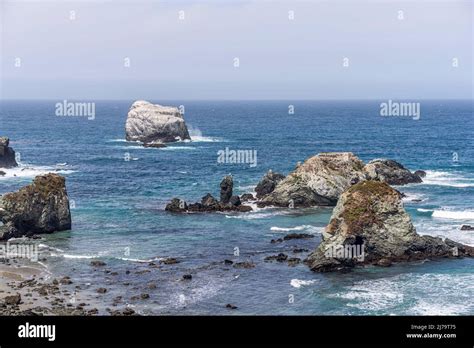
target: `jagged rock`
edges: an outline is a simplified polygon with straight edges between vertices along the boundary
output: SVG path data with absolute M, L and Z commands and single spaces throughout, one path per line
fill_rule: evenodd
M 22 188 L 19 191 L 5 194 L 0 199 L 0 219 L 5 225 L 12 226 L 18 231 L 18 234 L 29 236 L 40 233 L 50 233 L 56 231 L 67 230 L 71 228 L 71 217 L 68 197 L 65 184 L 65 178 L 59 175 L 50 173 L 45 175 L 38 176 L 34 179 L 33 183 Z
M 349 188 L 342 194 L 333 212 L 330 222 L 323 233 L 323 240 L 316 250 L 312 252 L 305 262 L 309 265 L 312 270 L 323 272 L 351 268 L 357 265 L 373 264 L 386 266 L 394 262 L 410 261 L 442 257 L 451 257 L 474 256 L 474 248 L 446 239 L 418 235 L 409 216 L 404 209 L 402 201 L 399 194 L 385 182 L 373 181 L 364 181 Z
M 260 201 L 261 205 L 269 205 L 291 207 L 303 207 L 319 205 L 324 206 L 334 206 L 341 193 L 350 186 L 360 181 L 365 180 L 365 175 L 363 171 L 364 163 L 349 151 L 344 153 L 321 153 L 308 159 L 285 178 L 278 183 L 272 193 L 268 194 Z
M 280 254 L 268 256 L 264 258 L 264 261 L 267 262 L 272 261 L 283 262 L 287 260 L 288 258 L 288 256 L 287 255 L 283 253 L 278 253 Z
M 249 193 L 244 193 L 246 194 L 242 194 L 240 198 L 242 202 L 252 201 L 255 200 L 255 196 L 254 198 L 253 194 Z
M 460 229 L 460 230 L 465 231 L 469 231 L 474 230 L 474 227 L 470 225 L 462 225 Z
M 17 305 L 21 303 L 21 295 L 18 293 L 14 295 L 6 296 L 4 299 L 4 301 L 6 305 L 13 305 L 11 306 Z
M 17 238 L 22 236 L 22 234 L 17 230 L 12 222 L 8 222 L 0 227 L 0 240 L 7 240 L 11 238 Z
M 413 173 L 412 173 L 401 164 L 393 160 L 385 159 L 376 159 L 369 162 L 364 168 L 368 180 L 373 180 L 385 182 L 391 185 L 403 185 L 411 183 L 421 183 L 422 181 L 421 177 Z
M 233 181 L 232 176 L 228 175 L 223 178 L 223 179 L 220 184 L 220 202 L 224 204 L 229 202 L 230 198 L 232 197 L 233 187 Z
M 152 104 L 146 101 L 135 101 L 132 105 L 128 113 L 126 124 L 126 139 L 129 141 L 140 141 L 146 144 L 157 144 L 170 142 L 174 142 L 178 140 L 183 140 L 190 139 L 189 133 L 183 117 L 178 108 L 174 107 L 164 106 Z
M 10 168 L 18 166 L 15 156 L 15 151 L 10 147 L 9 146 L 9 138 L 7 137 L 0 137 L 0 168 Z
M 165 209 L 166 211 L 175 212 L 186 212 L 188 209 L 188 207 L 185 201 L 183 201 L 177 198 L 173 198 L 171 202 L 166 205 Z
M 285 176 L 281 174 L 277 173 L 273 173 L 270 169 L 262 179 L 257 185 L 255 189 L 257 198 L 261 198 L 265 196 L 274 191 L 275 188 L 278 183 L 285 178 Z
M 427 174 L 425 171 L 421 170 L 416 170 L 413 174 L 418 176 L 418 177 L 422 178 L 426 177 L 426 173 Z
M 230 211 L 247 212 L 252 211 L 252 207 L 241 204 L 240 197 L 238 196 L 232 196 L 232 185 L 233 187 L 232 177 L 226 176 L 221 183 L 221 201 L 217 201 L 209 192 L 203 197 L 200 202 L 189 204 L 177 198 L 173 198 L 171 202 L 167 204 L 165 210 L 172 212 L 219 212 Z
M 235 195 L 236 196 L 232 196 L 229 201 L 229 204 L 233 206 L 237 206 L 241 205 L 241 201 L 239 196 Z
M 212 208 L 218 205 L 220 203 L 209 193 L 202 198 L 201 202 L 202 206 L 208 208 Z

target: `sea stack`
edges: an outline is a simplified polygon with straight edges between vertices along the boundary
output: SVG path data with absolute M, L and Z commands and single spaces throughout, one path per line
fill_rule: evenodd
M 71 229 L 71 217 L 68 197 L 65 184 L 65 178 L 56 174 L 51 173 L 44 175 L 38 176 L 34 179 L 33 183 L 22 188 L 18 192 L 7 193 L 0 197 L 0 219 L 3 224 L 0 228 L 0 240 L 5 240 L 13 237 L 26 236 L 43 233 L 51 233 L 55 231 L 59 231 Z
M 174 107 L 155 104 L 140 100 L 133 103 L 128 113 L 125 129 L 127 141 L 139 141 L 148 147 L 163 147 L 165 143 L 173 142 L 181 140 L 190 140 L 190 136 L 184 119 L 178 108 Z
M 272 192 L 266 195 L 261 199 L 260 204 L 265 205 L 302 207 L 315 206 L 335 206 L 339 197 L 342 192 L 353 184 L 366 179 L 363 171 L 364 163 L 356 156 L 350 152 L 343 152 L 341 153 L 321 153 L 308 159 L 285 178 L 278 181 Z
M 15 156 L 15 151 L 10 147 L 9 146 L 9 139 L 10 138 L 2 136 L 4 137 L 0 137 L 0 168 L 10 168 L 18 166 Z
M 381 266 L 389 266 L 394 262 L 402 262 L 436 258 L 453 258 L 467 256 L 474 256 L 474 248 L 446 239 L 428 236 L 421 236 L 417 234 L 409 216 L 405 211 L 399 192 L 392 188 L 386 182 L 372 181 L 363 181 L 348 188 L 341 196 L 334 210 L 329 224 L 323 232 L 323 240 L 317 248 L 308 258 L 306 262 L 313 271 L 324 272 L 349 269 L 359 265 L 371 264 Z

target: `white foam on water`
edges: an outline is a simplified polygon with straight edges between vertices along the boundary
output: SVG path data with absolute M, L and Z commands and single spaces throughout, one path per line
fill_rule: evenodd
M 432 216 L 432 217 L 437 218 L 449 219 L 462 220 L 474 220 L 474 211 L 463 211 L 441 210 L 434 210 Z
M 406 273 L 400 275 L 376 279 L 358 281 L 354 284 L 346 287 L 344 291 L 329 295 L 329 297 L 342 299 L 346 301 L 346 306 L 366 311 L 387 311 L 403 315 L 449 315 L 472 314 L 474 309 L 472 301 L 474 294 L 474 274 L 462 274 Z
M 291 286 L 296 288 L 300 288 L 303 286 L 307 286 L 312 284 L 317 280 L 307 280 L 291 279 L 290 284 Z
M 199 128 L 189 127 L 189 129 L 188 129 L 192 142 L 220 142 L 224 141 L 220 138 L 203 136 L 201 130 L 197 129 Z
M 290 227 L 284 227 L 272 226 L 270 229 L 271 231 L 278 232 L 301 231 L 304 231 L 312 233 L 321 233 L 323 227 L 319 227 L 311 225 L 298 225 L 300 226 Z
M 425 195 L 418 193 L 416 193 L 404 192 L 406 196 L 402 198 L 402 201 L 405 202 L 413 202 L 413 200 L 419 200 L 424 201 L 426 200 Z
M 435 237 L 448 238 L 454 241 L 464 244 L 474 246 L 474 233 L 471 231 L 461 231 L 460 228 L 462 224 L 444 223 L 438 223 L 431 221 L 426 221 L 421 220 L 414 223 L 417 233 L 423 235 L 429 235 Z
M 420 184 L 429 185 L 433 185 L 454 187 L 461 188 L 470 187 L 474 187 L 474 178 L 467 178 L 459 173 L 455 173 L 443 171 L 435 171 L 427 170 L 426 173 L 426 177 L 422 179 L 424 181 Z
M 33 178 L 39 175 L 44 175 L 49 173 L 53 173 L 66 175 L 76 172 L 73 170 L 64 169 L 65 165 L 51 166 L 37 166 L 25 164 L 19 164 L 19 167 L 9 168 L 4 168 L 0 169 L 6 174 L 4 176 L 0 176 L 0 180 L 4 180 L 28 178 Z M 60 167 L 60 169 L 57 168 Z
M 422 212 L 432 212 L 435 210 L 431 209 L 418 208 L 417 211 Z

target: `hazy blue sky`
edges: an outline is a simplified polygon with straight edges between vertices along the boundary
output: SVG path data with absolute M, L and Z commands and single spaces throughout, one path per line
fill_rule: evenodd
M 70 1 L 1 1 L 1 65 L 3 98 L 85 99 L 279 99 L 472 98 L 473 82 L 473 6 L 471 1 L 296 1 Z M 239 57 L 240 67 L 234 68 L 234 57 Z M 349 67 L 343 67 L 344 57 L 349 58 Z M 453 58 L 458 58 L 458 68 L 452 66 Z M 16 58 L 21 58 L 21 67 L 15 67 Z M 130 58 L 130 67 L 124 67 L 125 58 Z M 288 11 L 294 11 L 294 20 L 290 20 Z M 179 19 L 180 11 L 184 11 L 184 20 Z M 76 19 L 69 19 L 73 10 Z

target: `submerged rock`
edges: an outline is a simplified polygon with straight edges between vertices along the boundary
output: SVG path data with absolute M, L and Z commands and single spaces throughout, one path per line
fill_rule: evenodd
M 357 157 L 349 152 L 343 153 L 321 153 L 308 159 L 285 178 L 278 182 L 274 190 L 259 202 L 264 205 L 269 205 L 291 207 L 305 207 L 318 205 L 325 206 L 334 206 L 341 193 L 350 186 L 360 181 L 365 180 L 365 174 L 363 171 L 364 163 Z
M 275 188 L 278 183 L 285 178 L 285 176 L 281 174 L 277 173 L 274 173 L 270 170 L 269 170 L 255 188 L 255 190 L 257 198 L 261 198 L 269 194 L 274 191 Z
M 411 183 L 421 183 L 422 181 L 421 177 L 415 173 L 412 173 L 401 164 L 393 160 L 385 159 L 376 159 L 369 162 L 364 168 L 368 180 L 373 180 L 385 182 L 391 185 L 403 185 Z M 418 171 L 419 173 L 423 171 Z
M 0 137 L 0 168 L 10 168 L 18 166 L 15 156 L 15 151 L 10 147 L 9 146 L 9 138 L 7 137 Z
M 153 147 L 162 147 L 161 143 L 174 142 L 180 140 L 190 140 L 190 136 L 183 117 L 178 108 L 153 104 L 146 101 L 135 101 L 132 105 L 128 113 L 126 124 L 126 139 L 129 141 L 140 141 Z
M 312 270 L 321 272 L 345 269 L 360 265 L 370 264 L 387 266 L 394 262 L 410 261 L 443 257 L 474 256 L 474 248 L 457 243 L 448 239 L 444 240 L 429 236 L 421 236 L 417 234 L 409 216 L 404 209 L 399 193 L 386 183 L 377 181 L 364 181 L 349 188 L 342 194 L 334 210 L 329 224 L 323 233 L 323 240 L 314 252 L 307 258 L 306 262 Z
M 22 188 L 16 192 L 4 194 L 0 199 L 0 218 L 4 225 L 3 227 L 13 228 L 17 230 L 16 234 L 29 236 L 34 234 L 43 233 L 50 233 L 57 231 L 67 230 L 71 228 L 71 217 L 68 197 L 65 184 L 65 178 L 59 175 L 50 173 L 45 175 L 38 176 L 34 179 L 33 183 Z

